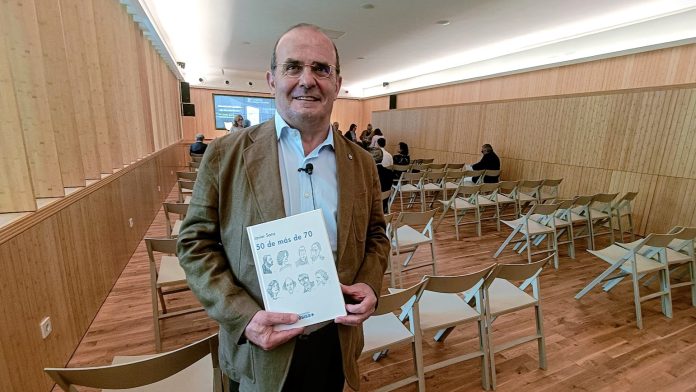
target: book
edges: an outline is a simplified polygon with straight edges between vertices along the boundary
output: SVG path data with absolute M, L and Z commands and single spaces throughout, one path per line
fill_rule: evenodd
M 310 326 L 346 315 L 345 304 L 341 290 L 334 259 L 321 209 L 247 227 L 247 231 L 266 311 L 292 313 L 298 314 L 299 321 L 291 325 L 277 325 L 274 330 L 285 330 L 293 328 Z

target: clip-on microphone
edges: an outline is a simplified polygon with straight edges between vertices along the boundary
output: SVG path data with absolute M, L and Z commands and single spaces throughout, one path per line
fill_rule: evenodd
M 306 168 L 298 168 L 298 172 L 305 172 L 309 175 L 310 185 L 312 193 L 312 197 L 313 205 L 314 209 L 316 209 L 316 205 L 314 197 L 313 185 L 311 176 L 313 172 L 313 164 L 311 163 L 307 163 L 305 167 Z

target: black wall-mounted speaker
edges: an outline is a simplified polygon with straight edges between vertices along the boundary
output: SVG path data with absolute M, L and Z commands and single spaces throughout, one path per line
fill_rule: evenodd
M 191 103 L 182 103 L 182 115 L 185 116 L 195 116 L 195 105 Z
M 390 110 L 398 108 L 397 107 L 397 95 L 395 94 L 389 96 L 389 108 Z
M 184 103 L 190 103 L 190 88 L 189 83 L 185 82 L 181 82 L 180 84 L 181 96 L 181 102 Z

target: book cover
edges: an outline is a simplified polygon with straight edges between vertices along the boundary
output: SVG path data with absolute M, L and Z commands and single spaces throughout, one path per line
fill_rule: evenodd
M 248 227 L 247 230 L 266 311 L 296 313 L 300 318 L 297 323 L 290 325 L 278 325 L 275 330 L 284 330 L 312 325 L 346 315 L 345 305 L 340 285 L 324 219 L 320 209 Z

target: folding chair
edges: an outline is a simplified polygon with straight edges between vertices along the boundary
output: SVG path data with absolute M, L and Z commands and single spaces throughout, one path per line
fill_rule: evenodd
M 509 348 L 533 341 L 537 341 L 540 368 L 545 370 L 547 366 L 542 312 L 541 308 L 539 276 L 546 264 L 550 262 L 552 255 L 544 259 L 530 264 L 498 264 L 484 281 L 483 287 L 485 324 L 488 341 L 491 381 L 492 389 L 496 388 L 495 354 Z M 511 313 L 529 307 L 533 307 L 535 311 L 535 334 L 518 338 L 505 343 L 494 344 L 493 337 L 493 324 L 497 318 L 505 314 Z M 525 291 L 528 287 L 532 288 L 531 296 Z M 520 285 L 515 285 L 511 281 L 522 281 Z
M 391 196 L 394 191 L 395 190 L 391 189 L 390 190 L 382 192 L 381 193 L 381 199 L 384 205 L 385 200 L 387 201 L 386 205 L 386 209 L 385 213 L 390 213 L 391 211 L 391 203 L 393 200 Z
M 482 183 L 483 176 L 485 172 L 485 170 L 465 170 L 464 172 L 464 176 L 463 185 L 472 186 L 472 185 L 476 185 L 480 183 Z
M 591 222 L 590 211 L 589 211 L 593 196 L 584 196 L 576 196 L 574 199 L 570 215 L 571 221 L 573 225 L 573 240 L 586 238 L 587 244 L 587 249 L 592 249 L 592 242 L 590 229 L 592 225 Z M 575 226 L 580 226 L 576 230 Z
M 509 244 L 515 244 L 512 250 L 519 250 L 521 253 L 525 248 L 527 251 L 528 263 L 532 263 L 532 256 L 539 254 L 547 254 L 551 253 L 554 258 L 554 266 L 558 269 L 558 250 L 556 238 L 555 214 L 560 204 L 537 204 L 531 207 L 529 212 L 520 218 L 512 221 L 503 220 L 502 222 L 514 230 L 510 234 L 497 250 L 493 257 L 496 259 Z M 532 252 L 531 247 L 534 237 L 543 236 L 547 239 L 547 249 Z M 541 221 L 547 222 L 546 224 L 535 221 L 531 216 L 535 216 Z M 522 237 L 516 238 L 517 234 Z
M 443 192 L 445 184 L 444 182 L 445 172 L 441 171 L 426 171 L 421 178 L 420 190 L 421 188 L 421 211 L 425 211 L 425 204 L 430 201 L 428 205 L 431 209 L 439 194 Z M 430 193 L 430 199 L 428 197 Z
M 393 190 L 394 190 L 390 204 L 392 204 L 395 198 L 398 196 L 400 200 L 400 211 L 404 211 L 404 206 L 403 199 L 405 193 L 409 198 L 407 206 L 410 208 L 415 200 L 416 197 L 421 195 L 421 178 L 424 173 L 415 173 L 403 172 L 397 181 L 393 186 Z
M 627 229 L 631 236 L 631 241 L 635 240 L 632 211 L 632 203 L 638 193 L 636 192 L 627 192 L 613 205 L 613 214 L 617 221 L 617 226 L 620 233 L 622 243 L 624 240 L 624 232 L 625 234 Z M 627 227 L 623 226 L 624 216 L 627 221 Z
M 560 185 L 563 180 L 563 178 L 559 179 L 545 179 L 542 181 L 541 188 L 539 196 L 540 202 L 544 203 L 549 200 L 558 199 L 559 194 L 558 190 Z
M 574 200 L 570 199 L 556 199 L 553 201 L 559 205 L 557 210 L 554 215 L 554 219 L 556 228 L 556 245 L 559 250 L 561 245 L 568 245 L 568 252 L 571 258 L 575 260 L 575 253 L 573 232 L 573 228 L 571 220 L 571 214 Z M 550 216 L 545 216 L 534 214 L 530 217 L 534 220 L 547 225 L 549 224 Z M 540 235 L 534 241 L 534 245 L 538 246 L 546 237 L 546 235 Z M 563 240 L 562 238 L 565 233 L 566 240 Z M 523 244 L 523 248 L 527 247 Z
M 495 183 L 499 182 L 500 170 L 486 169 L 483 175 L 478 179 L 477 184 L 488 183 Z M 495 181 L 486 181 L 490 178 L 495 178 Z
M 613 244 L 601 250 L 587 250 L 592 254 L 611 265 L 605 271 L 592 281 L 576 295 L 574 299 L 580 299 L 597 285 L 605 281 L 604 290 L 609 291 L 626 276 L 631 276 L 633 284 L 634 303 L 638 328 L 643 329 L 641 302 L 655 298 L 660 298 L 662 303 L 662 311 L 665 316 L 672 318 L 671 292 L 670 285 L 668 260 L 665 248 L 676 238 L 675 234 L 650 234 L 644 239 L 639 241 L 628 249 L 620 244 Z M 660 289 L 656 292 L 641 297 L 640 291 L 639 280 L 643 277 L 653 273 L 657 273 L 660 283 Z M 615 271 L 617 275 L 611 276 Z
M 197 171 L 200 166 L 200 162 L 191 161 L 190 163 L 189 161 L 189 167 L 190 171 L 195 172 Z
M 190 154 L 191 160 L 192 161 L 196 162 L 200 162 L 202 159 L 204 154 Z
M 523 180 L 519 182 L 517 190 L 517 196 L 518 210 L 520 215 L 524 213 L 524 210 L 528 205 L 532 205 L 541 202 L 540 193 L 541 195 L 541 187 L 543 180 Z
M 448 163 L 446 166 L 445 171 L 456 170 L 464 170 L 465 166 L 465 164 L 463 163 Z
M 423 164 L 424 171 L 431 172 L 440 172 L 440 173 L 444 172 L 447 165 L 445 164 L 440 164 L 431 163 L 427 164 Z
M 156 352 L 161 352 L 160 320 L 204 310 L 202 307 L 196 307 L 173 312 L 167 310 L 165 295 L 182 292 L 189 290 L 186 280 L 185 272 L 180 266 L 178 258 L 175 256 L 177 239 L 169 239 L 145 238 L 149 261 L 151 293 Z M 161 258 L 158 269 L 155 257 L 155 252 L 164 253 Z
M 495 220 L 497 231 L 500 231 L 500 208 L 498 202 L 498 197 L 499 183 L 484 183 L 480 185 L 478 200 L 481 221 L 488 220 Z M 488 210 L 493 210 L 493 216 L 485 216 L 487 211 Z
M 436 259 L 434 247 L 433 220 L 436 211 L 435 209 L 423 212 L 400 212 L 393 222 L 392 227 L 393 238 L 391 242 L 393 256 L 405 255 L 406 257 L 403 263 L 397 262 L 392 264 L 398 267 L 399 287 L 403 286 L 403 272 L 422 267 L 432 266 L 433 274 L 436 274 Z M 431 260 L 409 265 L 417 249 L 424 245 L 428 245 L 430 249 Z M 422 230 L 418 230 L 414 227 L 422 227 Z M 397 273 L 394 269 L 392 272 Z
M 166 222 L 167 234 L 169 238 L 177 238 L 183 219 L 187 212 L 189 204 L 183 203 L 174 203 L 164 202 L 163 206 L 165 217 Z M 180 217 L 172 222 L 172 218 L 169 214 L 176 214 Z
M 453 169 L 451 170 L 448 169 L 445 173 L 443 181 L 444 182 L 443 189 L 443 195 L 441 200 L 448 200 L 448 195 L 450 191 L 454 192 L 465 177 L 465 172 L 462 170 Z
M 195 181 L 183 180 L 177 180 L 177 184 L 179 192 L 178 193 L 178 203 L 185 203 L 185 197 L 193 195 L 192 194 L 195 183 Z
M 612 218 L 614 214 L 612 208 L 612 201 L 616 198 L 617 193 L 612 194 L 597 194 L 593 196 L 589 211 L 590 213 L 590 232 L 592 249 L 596 249 L 596 242 L 595 238 L 600 235 L 604 235 L 609 234 L 611 239 L 611 243 L 615 242 Z M 604 225 L 608 225 L 608 230 L 601 232 L 599 228 Z
M 426 282 L 422 281 L 407 289 L 390 294 L 381 296 L 376 311 L 363 324 L 364 344 L 361 356 L 372 355 L 374 361 L 381 359 L 389 348 L 405 343 L 411 344 L 414 367 L 414 375 L 408 377 L 377 389 L 379 391 L 390 391 L 412 383 L 418 383 L 418 391 L 425 391 L 425 385 L 422 350 L 422 335 L 420 329 L 419 310 L 418 299 Z M 401 320 L 393 312 L 400 309 L 402 310 L 401 317 L 410 319 L 409 328 L 405 327 Z
M 480 211 L 478 203 L 478 198 L 480 185 L 465 185 L 461 184 L 448 201 L 440 201 L 444 206 L 442 213 L 437 223 L 437 228 L 450 209 L 454 212 L 454 221 L 456 237 L 459 241 L 459 226 L 467 224 L 476 224 L 477 236 L 481 236 L 481 228 Z M 464 221 L 464 218 L 467 217 L 469 212 L 473 215 L 472 219 Z
M 45 368 L 44 371 L 66 392 L 78 392 L 77 386 L 93 388 L 116 390 L 130 390 L 139 386 L 138 391 L 147 392 L 166 392 L 210 391 L 221 392 L 226 389 L 227 383 L 221 372 L 218 360 L 218 336 L 216 334 L 184 347 L 164 354 L 135 359 L 129 362 L 105 366 L 82 368 Z
M 499 189 L 498 187 L 497 197 L 500 213 L 499 212 L 500 217 L 512 217 L 515 219 L 521 216 L 518 209 L 517 194 L 517 190 L 519 181 L 502 181 L 498 183 Z M 502 213 L 506 206 L 512 206 L 514 210 L 514 213 L 506 214 Z
M 485 320 L 483 304 L 483 286 L 484 280 L 494 268 L 495 264 L 486 268 L 470 274 L 454 276 L 427 276 L 425 279 L 427 283 L 419 302 L 420 318 L 420 328 L 422 332 L 436 331 L 433 339 L 437 342 L 443 343 L 456 326 L 466 323 L 473 322 L 477 323 L 479 338 L 479 347 L 472 352 L 464 353 L 453 358 L 426 365 L 424 369 L 426 373 L 467 360 L 479 357 L 481 358 L 481 377 L 482 387 L 488 391 L 490 377 L 488 340 L 486 335 Z M 475 299 L 475 308 L 470 307 L 468 303 L 471 299 Z
M 392 254 L 395 250 L 393 247 L 393 240 L 394 236 L 393 229 L 393 220 L 396 215 L 395 213 L 389 213 L 384 215 L 385 223 L 385 231 L 390 244 L 390 252 L 388 253 L 387 264 L 387 269 L 384 274 L 390 274 L 390 287 L 396 287 L 395 278 L 395 269 L 393 265 Z

